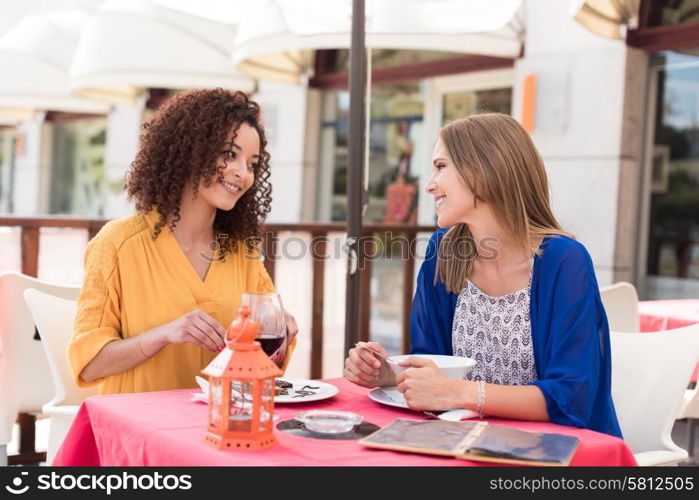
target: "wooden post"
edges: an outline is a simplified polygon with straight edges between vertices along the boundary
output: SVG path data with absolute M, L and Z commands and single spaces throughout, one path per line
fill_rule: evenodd
M 402 316 L 402 334 L 403 353 L 410 352 L 411 341 L 410 328 L 410 319 L 414 288 L 415 247 L 416 239 L 416 233 L 405 233 L 408 243 L 407 253 L 403 255 L 403 293 Z
M 314 379 L 322 378 L 323 364 L 323 311 L 325 263 L 327 244 L 327 233 L 312 232 L 311 247 L 313 261 L 312 274 L 313 285 L 311 342 L 311 378 Z
M 25 413 L 20 413 L 18 417 L 18 422 L 20 433 L 19 454 L 8 458 L 9 465 L 24 464 L 37 464 L 46 459 L 45 454 L 37 454 L 35 447 L 35 416 Z M 22 273 L 29 276 L 38 277 L 39 231 L 39 227 L 24 226 L 24 224 L 21 229 L 21 251 Z
M 353 348 L 362 333 L 362 323 L 358 323 L 362 303 L 361 292 L 367 286 L 361 284 L 361 276 L 365 273 L 360 273 L 358 267 L 364 263 L 361 240 L 362 233 L 364 198 L 364 176 L 366 89 L 367 58 L 365 48 L 365 0 L 352 0 L 352 24 L 350 54 L 350 98 L 348 147 L 347 198 L 347 233 L 348 267 L 346 277 L 345 355 Z
M 88 227 L 88 242 L 93 239 L 100 230 L 102 228 L 103 224 L 90 224 Z
M 36 465 L 46 460 L 46 452 L 36 452 L 35 447 L 35 416 L 27 413 L 20 413 L 18 417 L 18 424 L 20 429 L 19 450 L 19 454 L 8 457 L 8 465 Z
M 38 277 L 39 238 L 39 227 L 27 226 L 22 226 L 21 233 L 22 273 L 29 276 Z
M 369 341 L 371 337 L 370 332 L 371 301 L 371 281 L 373 269 L 373 259 L 376 258 L 376 246 L 373 240 L 373 233 L 369 233 L 365 232 L 363 239 L 359 245 L 363 250 L 359 252 L 363 259 L 360 262 L 360 286 L 361 284 L 359 315 L 359 325 L 358 340 L 365 342 Z M 363 251 L 367 243 L 371 248 L 371 253 Z M 346 317 L 354 313 L 349 309 L 345 311 Z

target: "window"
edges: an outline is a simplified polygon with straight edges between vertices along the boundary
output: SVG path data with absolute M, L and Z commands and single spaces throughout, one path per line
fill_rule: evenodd
M 419 167 L 414 160 L 412 153 L 416 142 L 420 140 L 424 105 L 420 84 L 416 82 L 404 83 L 374 87 L 371 92 L 371 113 L 369 139 L 369 165 L 367 178 L 369 195 L 369 202 L 365 217 L 365 222 L 415 223 L 417 214 L 417 198 Z M 345 91 L 330 91 L 324 93 L 323 106 L 323 120 L 321 128 L 321 167 L 326 177 L 326 189 L 331 189 L 331 197 L 320 195 L 319 220 L 345 221 L 347 211 L 348 127 L 349 121 L 349 93 Z
M 648 4 L 646 14 L 645 26 L 649 28 L 661 26 L 674 26 L 688 24 L 699 23 L 699 0 L 646 0 Z
M 666 52 L 658 55 L 662 67 L 657 70 L 657 93 L 654 138 L 651 163 L 651 193 L 647 271 L 650 278 L 648 293 L 650 299 L 687 293 L 689 287 L 699 290 L 699 57 L 671 52 Z
M 511 105 L 512 89 L 508 87 L 496 89 L 468 91 L 445 94 L 443 100 L 443 110 L 442 125 L 446 124 L 454 120 L 478 113 L 483 112 L 491 112 L 496 113 L 511 114 Z
M 53 123 L 51 183 L 49 193 L 49 214 L 74 214 L 86 216 L 104 216 L 108 187 L 106 181 L 104 160 L 106 137 L 106 118 L 90 118 Z
M 0 130 L 0 213 L 12 213 L 14 208 L 12 199 L 13 193 L 15 150 L 16 145 L 15 140 L 15 133 L 14 129 L 8 129 L 4 130 Z

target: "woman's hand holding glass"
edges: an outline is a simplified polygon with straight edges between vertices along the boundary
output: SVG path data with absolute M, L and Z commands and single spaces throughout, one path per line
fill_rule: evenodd
M 284 364 L 288 351 L 288 347 L 292 344 L 298 333 L 298 327 L 295 319 L 292 315 L 285 311 L 284 310 L 287 332 L 286 339 L 276 354 L 272 359 L 280 367 Z
M 280 296 L 275 293 L 243 293 L 241 299 L 241 305 L 247 305 L 251 312 L 251 319 L 259 323 L 260 327 L 256 340 L 261 344 L 264 351 L 278 366 L 282 366 L 286 357 L 288 346 L 299 332 L 295 319 L 283 309 Z

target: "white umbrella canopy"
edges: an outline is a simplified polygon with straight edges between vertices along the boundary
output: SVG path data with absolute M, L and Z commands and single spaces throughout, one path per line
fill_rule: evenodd
M 523 34 L 521 14 L 521 0 L 367 0 L 365 37 L 367 48 L 427 50 L 457 52 L 514 58 L 520 54 Z M 261 0 L 247 5 L 241 16 L 231 58 L 238 69 L 254 77 L 297 83 L 312 72 L 311 50 L 350 47 L 351 18 L 352 0 Z
M 635 28 L 638 23 L 640 0 L 569 0 L 571 11 L 575 20 L 597 35 L 614 39 L 624 39 L 627 27 Z
M 28 109 L 16 108 L 0 107 L 0 126 L 14 126 L 24 121 L 32 119 L 35 115 L 35 111 Z
M 0 65 L 3 75 L 0 79 L 0 107 L 14 109 L 26 114 L 34 110 L 48 110 L 89 113 L 107 113 L 110 107 L 102 103 L 70 95 L 68 71 L 80 31 L 88 16 L 87 10 L 74 9 L 26 16 L 13 28 L 0 38 Z
M 62 10 L 77 9 L 90 10 L 94 9 L 101 0 L 23 0 L 19 1 L 0 1 L 0 37 L 17 25 L 19 21 L 26 16 Z
M 350 48 L 350 103 L 347 202 L 348 267 L 346 289 L 345 353 L 359 340 L 359 330 L 361 277 L 357 272 L 357 263 L 362 261 L 363 252 L 358 242 L 362 235 L 362 216 L 365 196 L 364 175 L 367 140 L 366 105 L 366 75 L 372 74 L 366 67 L 365 48 L 431 50 L 515 58 L 521 54 L 523 31 L 522 0 L 307 0 L 303 2 L 291 0 L 262 0 L 250 4 L 241 18 L 233 50 L 232 59 L 237 68 L 253 77 L 300 84 L 312 74 L 311 50 Z
M 242 15 L 241 5 L 245 4 L 249 1 L 255 2 L 260 0 L 146 0 L 150 3 L 185 13 L 197 17 L 220 23 L 232 25 L 236 25 L 240 22 Z
M 114 102 L 133 102 L 147 88 L 177 88 L 222 87 L 250 91 L 254 88 L 254 81 L 235 70 L 230 61 L 230 50 L 235 38 L 235 27 L 162 6 L 156 3 L 142 0 L 109 0 L 100 5 L 83 30 L 70 71 L 72 89 L 76 94 Z M 176 1 L 172 4 L 191 7 L 197 3 Z

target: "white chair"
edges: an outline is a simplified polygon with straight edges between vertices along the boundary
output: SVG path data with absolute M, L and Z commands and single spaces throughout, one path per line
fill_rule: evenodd
M 52 463 L 54 457 L 70 427 L 82 401 L 86 398 L 97 394 L 97 387 L 79 388 L 74 384 L 66 354 L 66 349 L 72 334 L 77 309 L 76 302 L 34 289 L 29 289 L 24 292 L 26 304 L 36 324 L 43 344 L 55 387 L 55 397 L 43 406 L 43 412 L 50 416 L 49 445 L 47 455 L 47 463 Z
M 699 390 L 696 386 L 692 389 L 686 390 L 684 395 L 681 409 L 679 414 L 678 419 L 687 419 L 688 444 L 687 450 L 690 456 L 694 456 L 695 434 L 695 428 L 696 420 L 699 419 Z
M 634 453 L 639 465 L 675 465 L 688 457 L 687 452 L 672 441 L 671 430 L 679 412 L 687 386 L 699 355 L 699 324 L 662 332 L 636 333 L 611 332 L 612 378 L 612 395 L 624 439 Z
M 606 312 L 610 330 L 617 332 L 636 332 L 640 331 L 640 325 L 638 308 L 639 300 L 636 288 L 632 284 L 625 282 L 619 282 L 607 287 L 600 289 L 601 298 Z
M 640 330 L 640 321 L 638 305 L 639 301 L 636 289 L 632 284 L 625 282 L 619 282 L 599 290 L 607 314 L 610 330 L 620 332 L 636 332 Z M 699 392 L 695 389 L 687 389 L 683 398 L 683 404 L 676 419 L 687 419 L 688 431 L 688 441 L 687 448 L 689 455 L 693 455 L 695 428 L 695 420 L 699 418 Z
M 0 465 L 7 465 L 7 444 L 11 441 L 13 427 L 19 413 L 37 414 L 42 412 L 42 405 L 51 399 L 55 391 L 45 354 L 40 341 L 34 339 L 35 333 L 35 325 L 23 299 L 23 293 L 28 288 L 34 288 L 67 298 L 76 299 L 81 288 L 50 284 L 16 272 L 0 273 Z

